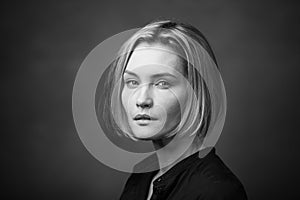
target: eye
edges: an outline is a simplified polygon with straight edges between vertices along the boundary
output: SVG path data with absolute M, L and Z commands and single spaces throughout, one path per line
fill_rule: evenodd
M 128 87 L 130 88 L 134 88 L 138 86 L 138 82 L 134 80 L 129 80 L 125 82 Z
M 159 81 L 159 82 L 155 84 L 155 85 L 159 87 L 159 88 L 166 89 L 170 87 L 170 84 L 168 82 L 164 81 Z

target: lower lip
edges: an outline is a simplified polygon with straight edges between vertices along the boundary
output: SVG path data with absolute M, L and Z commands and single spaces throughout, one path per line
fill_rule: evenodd
M 136 123 L 140 125 L 146 125 L 150 124 L 153 120 L 136 120 Z

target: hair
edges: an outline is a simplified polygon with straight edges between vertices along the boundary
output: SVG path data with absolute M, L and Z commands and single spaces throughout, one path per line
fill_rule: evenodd
M 201 32 L 193 26 L 186 23 L 177 22 L 173 20 L 161 20 L 152 22 L 139 30 L 124 43 L 120 49 L 117 58 L 113 61 L 108 69 L 107 78 L 105 83 L 104 106 L 103 118 L 106 122 L 106 126 L 112 128 L 120 135 L 124 135 L 134 140 L 136 140 L 133 136 L 129 127 L 126 114 L 121 101 L 121 95 L 124 85 L 122 77 L 131 56 L 135 49 L 140 43 L 145 42 L 151 44 L 159 43 L 170 47 L 183 56 L 182 60 L 184 75 L 194 92 L 196 98 L 189 97 L 184 111 L 181 116 L 181 122 L 169 133 L 165 137 L 171 137 L 178 133 L 183 134 L 189 133 L 191 135 L 197 134 L 198 138 L 204 138 L 208 130 L 210 124 L 211 114 L 211 98 L 206 84 L 203 78 L 197 69 L 205 64 L 205 59 L 212 59 L 217 67 L 217 61 L 210 45 L 207 40 Z M 205 50 L 207 53 L 200 52 Z M 202 47 L 199 51 L 199 45 Z

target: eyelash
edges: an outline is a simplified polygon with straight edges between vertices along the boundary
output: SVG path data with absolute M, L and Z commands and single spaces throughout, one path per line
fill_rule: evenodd
M 154 85 L 159 87 L 163 89 L 167 89 L 171 86 L 170 85 L 167 81 L 160 80 L 162 81 L 159 81 L 155 84 Z M 125 82 L 127 86 L 131 87 L 129 88 L 134 88 L 135 86 L 134 84 L 134 86 L 130 83 L 134 82 L 138 84 L 138 82 L 134 80 L 129 80 Z M 161 86 L 158 85 L 161 83 L 165 83 L 165 85 Z
M 127 82 L 126 80 L 126 85 L 130 86 L 130 83 L 135 82 L 137 83 L 137 81 L 133 80 L 128 80 Z
M 163 87 L 168 87 L 166 88 L 170 87 L 170 84 L 168 82 L 164 81 L 160 81 L 154 85 L 159 85 L 159 83 L 165 83 L 166 85 L 161 86 Z

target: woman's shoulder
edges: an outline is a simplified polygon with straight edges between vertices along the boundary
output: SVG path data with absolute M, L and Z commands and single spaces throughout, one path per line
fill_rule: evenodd
M 189 181 L 190 182 L 188 185 L 192 186 L 191 190 L 199 191 L 198 197 L 206 197 L 202 199 L 248 199 L 244 187 L 240 181 L 234 174 L 225 164 L 218 155 L 215 154 L 215 148 L 208 155 L 203 158 L 198 158 L 194 164 L 192 168 L 190 168 L 188 173 L 190 174 Z

